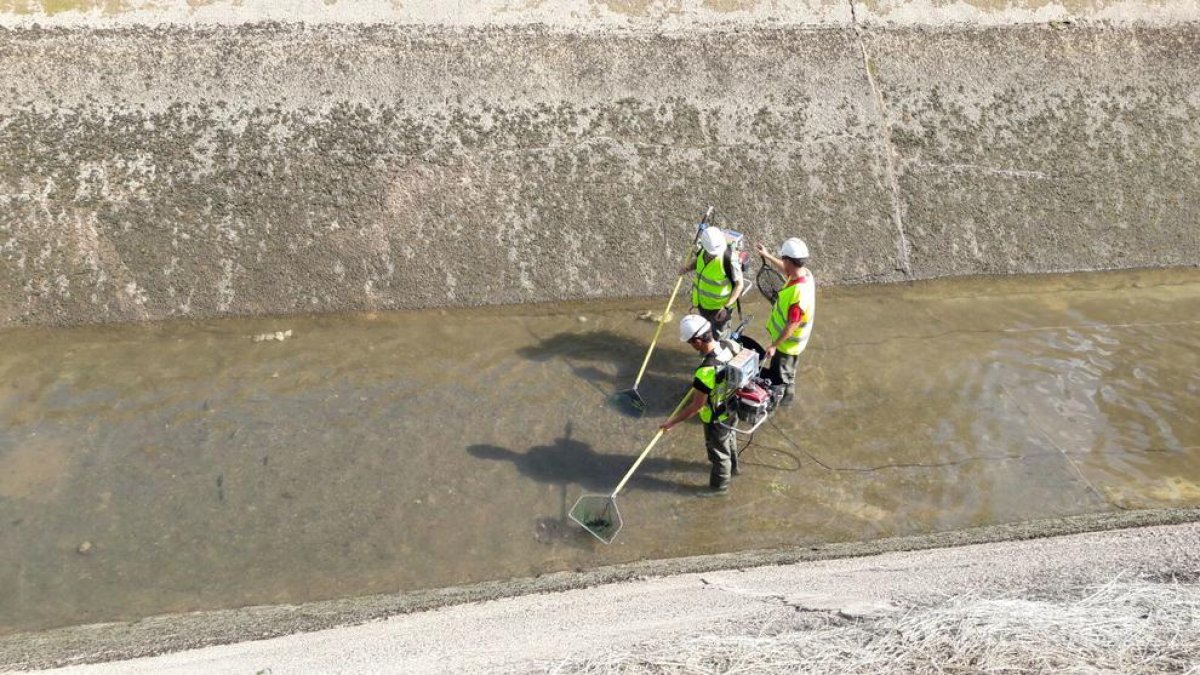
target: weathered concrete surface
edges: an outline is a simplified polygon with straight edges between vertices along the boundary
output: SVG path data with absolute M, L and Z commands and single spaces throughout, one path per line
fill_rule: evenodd
M 701 672 L 728 671 L 730 662 L 752 672 L 806 672 L 873 672 L 868 667 L 849 668 L 852 655 L 842 652 L 840 662 L 816 658 L 811 649 L 783 652 L 770 670 L 735 659 L 718 663 L 714 647 L 746 642 L 754 653 L 770 653 L 782 635 L 834 643 L 840 626 L 852 625 L 875 637 L 899 628 L 884 617 L 921 617 L 951 599 L 985 598 L 997 603 L 990 608 L 983 599 L 960 630 L 994 631 L 994 638 L 970 672 L 1051 672 L 1059 669 L 1043 651 L 1039 664 L 1014 669 L 1012 654 L 1031 638 L 1006 611 L 1014 602 L 1043 603 L 1087 596 L 1091 626 L 1109 622 L 1121 599 L 1095 602 L 1103 591 L 1127 583 L 1145 583 L 1181 593 L 1195 593 L 1200 567 L 1200 522 L 920 551 L 889 552 L 867 557 L 636 579 L 600 587 L 438 608 L 356 626 L 91 666 L 78 666 L 55 672 L 80 673 L 242 675 L 249 672 L 426 673 Z M 1186 664 L 1200 663 L 1200 655 L 1188 652 L 1187 636 L 1160 627 L 1172 618 L 1187 627 L 1190 616 L 1156 605 L 1126 608 L 1139 648 L 1137 667 L 1124 672 L 1168 672 L 1166 649 Z M 907 635 L 917 658 L 895 650 L 876 663 L 874 672 L 939 672 L 936 647 Z M 671 665 L 635 662 L 628 652 L 678 655 Z M 1061 641 L 1071 612 L 1064 612 L 1051 634 L 1050 642 Z M 1108 672 L 1113 666 L 1088 660 L 1087 667 Z M 691 664 L 704 660 L 708 668 L 674 667 L 681 661 Z M 1086 660 L 1075 651 L 1072 666 L 1081 670 Z M 1154 648 L 1149 643 L 1156 632 L 1168 635 Z M 959 643 L 964 650 L 977 645 L 965 638 Z M 1104 651 L 1119 652 L 1114 640 Z M 620 658 L 624 669 L 609 665 Z
M 1017 23 L 1078 22 L 1165 24 L 1196 20 L 1195 0 L 843 0 L 657 0 L 473 0 L 469 2 L 440 0 L 215 0 L 0 0 L 0 26 L 63 26 L 108 27 L 163 24 L 234 25 L 258 21 L 363 24 L 412 24 L 450 26 L 512 26 L 536 24 L 576 29 L 647 29 L 670 31 L 755 22 L 775 26 L 812 26 L 849 25 L 853 20 L 868 25 L 1008 25 Z
M 882 32 L 865 39 L 886 104 L 903 223 L 915 276 L 1196 264 L 1200 247 L 1200 30 L 1061 31 L 1043 27 L 1020 27 L 1000 31 Z
M 155 9 L 125 22 L 121 3 L 79 3 L 97 10 L 49 12 L 72 3 L 7 3 L 0 43 L 0 323 L 66 324 L 195 316 L 506 303 L 662 293 L 688 237 L 688 221 L 710 202 L 727 214 L 726 224 L 769 242 L 798 233 L 809 241 L 823 281 L 889 281 L 964 273 L 1006 273 L 1199 263 L 1200 24 L 1094 23 L 946 28 L 948 5 L 905 5 L 903 14 L 943 27 L 880 28 L 897 7 L 884 4 L 793 7 L 712 2 L 671 14 L 655 2 L 590 3 L 598 28 L 583 14 L 546 9 L 513 23 L 495 5 L 445 25 L 334 23 L 150 25 Z M 432 21 L 433 6 L 419 3 L 406 13 L 349 16 Z M 1172 11 L 1200 18 L 1192 3 L 1165 3 Z M 89 19 L 115 28 L 66 28 Z

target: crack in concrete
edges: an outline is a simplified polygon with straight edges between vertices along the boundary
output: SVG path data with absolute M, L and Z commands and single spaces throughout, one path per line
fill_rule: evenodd
M 900 190 L 897 173 L 895 149 L 891 141 L 892 127 L 885 100 L 877 84 L 864 36 L 865 28 L 858 20 L 855 0 L 848 0 L 851 14 L 851 25 L 858 42 L 862 56 L 866 78 L 876 103 L 882 126 L 880 144 L 885 164 L 885 169 L 890 189 L 890 198 L 892 209 L 891 217 L 898 234 L 897 254 L 901 267 L 896 269 L 909 278 L 913 277 L 910 255 L 910 246 L 903 223 Z
M 724 584 L 717 580 L 710 580 L 706 578 L 700 578 L 703 585 L 718 591 L 724 592 L 754 600 L 759 600 L 771 604 L 782 603 L 786 604 L 786 596 L 778 593 L 756 591 L 748 590 Z
M 1126 506 L 1120 504 L 1109 498 L 1092 483 L 1084 474 L 1076 462 L 1071 459 L 1070 455 L 1036 419 L 1032 416 L 1031 412 L 1014 397 L 1005 385 L 1001 383 L 999 387 L 1002 394 L 1027 418 L 1034 429 L 1059 452 L 1072 470 L 1089 491 L 1093 493 L 1103 502 L 1119 510 L 1129 510 Z

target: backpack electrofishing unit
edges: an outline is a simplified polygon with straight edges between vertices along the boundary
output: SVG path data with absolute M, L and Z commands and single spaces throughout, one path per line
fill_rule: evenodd
M 723 384 L 723 405 L 728 415 L 726 421 L 719 424 L 737 433 L 746 435 L 753 434 L 776 408 L 783 395 L 784 387 L 773 385 L 763 372 L 762 361 L 765 356 L 765 349 L 756 341 L 741 334 L 749 319 L 743 319 L 727 339 L 721 341 L 721 345 L 735 353 L 722 367 L 716 379 Z
M 719 228 L 724 235 L 727 242 L 727 248 L 723 259 L 726 275 L 733 277 L 733 265 L 739 265 L 744 277 L 748 275 L 751 268 L 750 253 L 744 249 L 746 241 L 743 233 L 734 230 L 723 228 Z M 713 224 L 707 227 L 718 227 Z

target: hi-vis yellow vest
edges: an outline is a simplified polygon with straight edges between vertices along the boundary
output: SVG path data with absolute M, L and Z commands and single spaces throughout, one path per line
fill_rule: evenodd
M 772 342 L 778 340 L 787 324 L 788 307 L 798 303 L 802 311 L 802 319 L 798 328 L 778 346 L 778 351 L 788 355 L 799 355 L 805 347 L 812 329 L 815 306 L 814 277 L 806 271 L 799 283 L 785 286 L 779 293 L 767 324 L 767 330 Z
M 728 421 L 729 415 L 725 401 L 728 397 L 729 391 L 727 379 L 727 373 L 724 367 L 732 357 L 733 353 L 725 347 L 724 340 L 719 348 L 706 356 L 695 373 L 695 377 L 710 389 L 705 405 L 699 410 L 699 415 L 702 422 L 709 423 L 715 419 L 719 422 Z
M 704 310 L 718 310 L 725 306 L 732 294 L 733 286 L 733 281 L 726 276 L 724 265 L 724 254 L 715 257 L 705 265 L 703 250 L 697 255 L 692 297 L 692 304 Z

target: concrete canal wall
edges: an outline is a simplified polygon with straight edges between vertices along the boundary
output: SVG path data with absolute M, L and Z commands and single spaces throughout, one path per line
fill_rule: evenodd
M 722 0 L 435 1 L 275 2 L 0 0 L 0 326 L 526 302 L 666 293 L 692 222 L 707 204 L 717 205 L 728 225 L 770 243 L 798 234 L 811 243 L 816 271 L 827 282 L 887 282 L 954 274 L 1009 273 L 1200 264 L 1200 7 L 1195 0 L 1088 2 L 789 2 Z

